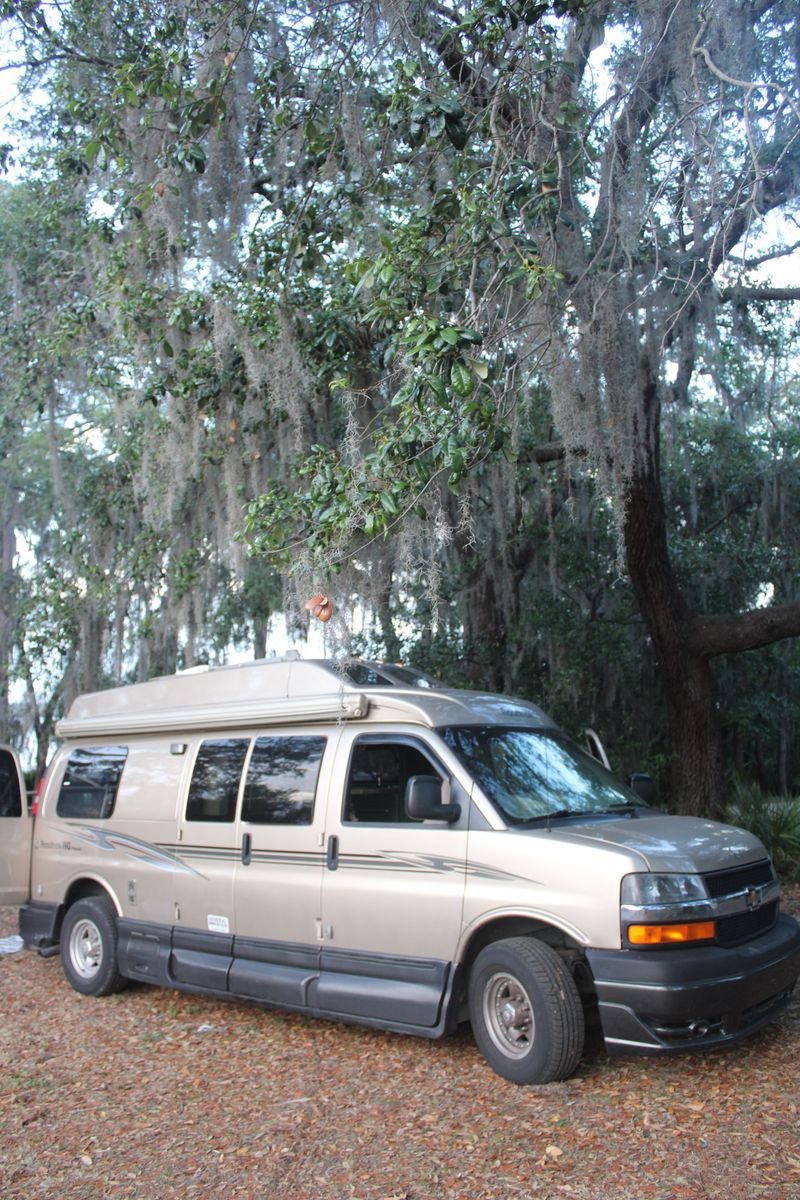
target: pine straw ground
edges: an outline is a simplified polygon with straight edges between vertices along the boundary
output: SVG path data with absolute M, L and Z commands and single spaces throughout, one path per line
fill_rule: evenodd
M 0 1039 L 0 1196 L 5 1200 L 62 1197 L 102 1198 L 249 1197 L 270 1200 L 513 1200 L 519 1197 L 561 1200 L 798 1200 L 800 1196 L 800 999 L 779 1024 L 734 1047 L 708 1054 L 657 1059 L 610 1059 L 594 1044 L 574 1078 L 562 1084 L 521 1089 L 496 1077 L 484 1064 L 467 1033 L 443 1042 L 431 1042 L 138 986 L 102 1001 L 79 996 L 65 983 L 58 961 L 26 952 L 0 956 L 0 1000 L 4 1017 Z M 0 908 L 0 937 L 16 932 L 16 911 Z M 786 896 L 786 907 L 800 914 L 800 888 Z

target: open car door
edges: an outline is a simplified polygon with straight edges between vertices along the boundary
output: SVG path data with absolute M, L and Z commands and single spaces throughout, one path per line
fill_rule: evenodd
M 591 755 L 598 760 L 609 770 L 611 770 L 610 762 L 602 742 L 596 732 L 590 728 L 585 729 L 585 736 L 588 750 Z
M 0 745 L 0 905 L 13 905 L 25 903 L 29 898 L 32 828 L 33 820 L 28 811 L 23 777 L 18 757 L 9 746 Z

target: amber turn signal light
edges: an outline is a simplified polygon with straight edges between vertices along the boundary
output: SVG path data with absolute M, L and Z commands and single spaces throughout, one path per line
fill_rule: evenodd
M 701 922 L 672 924 L 632 925 L 627 929 L 629 943 L 639 945 L 657 945 L 712 940 L 717 932 L 714 920 Z

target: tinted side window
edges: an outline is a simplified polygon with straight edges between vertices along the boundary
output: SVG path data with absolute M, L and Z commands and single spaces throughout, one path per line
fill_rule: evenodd
M 8 751 L 0 750 L 0 817 L 20 817 L 22 813 L 22 804 L 19 783 L 15 761 L 13 757 Z
M 59 817 L 86 819 L 106 819 L 112 815 L 119 784 L 128 751 L 126 746 L 99 746 L 76 749 L 70 753 L 58 798 L 56 812 Z
M 321 761 L 326 742 L 325 737 L 303 736 L 263 737 L 256 740 L 249 765 L 242 810 L 242 819 L 252 823 L 279 824 L 310 824 L 312 820 L 314 800 Z
M 234 820 L 241 774 L 250 739 L 238 739 L 215 739 L 204 741 L 199 748 L 188 795 L 186 817 L 190 821 L 206 821 L 229 822 Z
M 357 822 L 398 823 L 410 822 L 405 811 L 405 793 L 408 780 L 411 776 L 439 774 L 429 758 L 416 748 L 404 743 L 386 743 L 364 742 L 354 746 L 347 786 L 344 820 Z

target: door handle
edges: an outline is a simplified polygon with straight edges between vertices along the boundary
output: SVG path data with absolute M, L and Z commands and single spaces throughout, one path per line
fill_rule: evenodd
M 338 869 L 339 861 L 339 840 L 337 836 L 330 836 L 328 840 L 326 864 L 329 870 L 334 870 Z
M 251 837 L 250 833 L 244 833 L 242 838 L 241 853 L 241 861 L 243 865 L 249 865 L 251 861 Z

